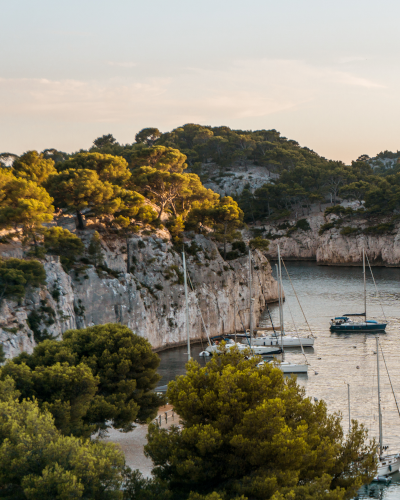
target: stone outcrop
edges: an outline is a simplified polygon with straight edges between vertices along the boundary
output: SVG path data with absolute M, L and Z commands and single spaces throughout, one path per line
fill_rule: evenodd
M 159 349 L 185 342 L 186 338 L 182 257 L 167 239 L 153 236 L 143 238 L 135 236 L 129 239 L 105 238 L 102 243 L 104 252 L 105 264 L 102 270 L 91 265 L 84 265 L 68 274 L 64 271 L 58 257 L 47 257 L 44 263 L 47 279 L 46 287 L 29 291 L 20 305 L 13 301 L 3 300 L 0 312 L 0 337 L 7 357 L 12 357 L 23 351 L 31 352 L 35 344 L 33 332 L 27 324 L 27 318 L 34 311 L 40 318 L 39 332 L 60 339 L 66 330 L 111 322 L 117 322 L 126 325 L 136 333 L 148 339 L 154 348 Z M 198 234 L 191 242 L 191 251 L 187 258 L 187 266 L 194 290 L 189 292 L 190 335 L 192 339 L 207 338 L 202 323 L 201 314 L 209 336 L 233 332 L 235 327 L 234 307 L 235 301 L 237 313 L 236 322 L 238 327 L 249 327 L 248 257 L 244 257 L 231 261 L 224 261 L 213 242 Z M 253 319 L 256 324 L 267 302 L 277 301 L 277 284 L 273 278 L 268 260 L 256 250 L 253 254 Z M 126 273 L 128 250 L 130 258 L 130 273 Z M 92 232 L 87 229 L 84 241 L 89 240 Z

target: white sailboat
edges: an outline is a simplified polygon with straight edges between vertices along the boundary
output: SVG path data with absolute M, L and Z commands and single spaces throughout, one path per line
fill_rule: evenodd
M 399 471 L 400 465 L 400 454 L 391 454 L 383 455 L 383 453 L 389 446 L 383 446 L 382 417 L 381 406 L 380 384 L 379 361 L 379 339 L 377 336 L 376 341 L 377 347 L 376 351 L 377 355 L 377 370 L 378 392 L 378 402 L 379 424 L 379 449 L 378 468 L 377 475 L 375 480 L 379 481 L 381 480 L 385 480 L 385 476 L 392 474 Z
M 284 330 L 283 319 L 283 313 L 280 312 L 281 330 L 280 340 L 276 333 L 267 335 L 265 333 L 259 336 L 254 338 L 253 343 L 254 345 L 263 346 L 272 345 L 276 345 L 279 339 L 282 347 L 313 347 L 314 343 L 314 339 L 312 336 L 302 337 L 296 336 L 292 334 L 287 335 Z M 283 295 L 281 292 L 279 295 L 280 308 L 283 301 Z M 280 283 L 280 287 L 282 287 L 282 283 L 281 268 L 279 263 L 280 275 L 279 281 Z M 278 258 L 280 263 L 280 249 L 278 245 Z M 272 318 L 270 318 L 271 322 L 272 324 Z
M 250 348 L 251 352 L 256 355 L 270 355 L 277 354 L 281 353 L 281 349 L 279 345 L 277 346 L 251 346 L 241 343 L 235 342 L 229 338 L 225 338 L 221 340 L 225 342 L 225 346 L 229 349 L 235 346 L 241 351 L 244 351 Z M 219 350 L 220 346 L 219 341 L 217 344 L 214 340 L 213 344 L 207 346 L 206 351 L 211 354 L 215 353 Z
M 224 341 L 227 349 L 229 349 L 235 346 L 240 350 L 243 351 L 249 348 L 253 355 L 259 355 L 263 356 L 268 355 L 279 354 L 282 350 L 280 345 L 276 343 L 271 345 L 265 346 L 254 346 L 252 343 L 253 322 L 252 305 L 252 284 L 251 261 L 251 252 L 249 249 L 249 280 L 250 302 L 250 345 L 242 343 L 236 342 L 229 338 L 223 338 L 222 341 Z M 216 353 L 219 350 L 220 346 L 218 341 L 214 341 L 214 342 L 207 346 L 206 351 L 210 354 Z
M 281 265 L 280 248 L 278 244 L 278 272 L 279 278 L 278 282 L 279 300 L 280 327 L 281 331 L 281 338 L 280 336 L 281 345 L 282 351 L 284 347 L 283 341 L 284 337 L 284 328 L 283 305 L 283 296 L 282 273 Z M 305 364 L 291 363 L 286 361 L 282 361 L 278 366 L 284 373 L 308 373 L 308 365 L 304 363 Z M 302 348 L 302 344 L 300 341 L 300 345 Z

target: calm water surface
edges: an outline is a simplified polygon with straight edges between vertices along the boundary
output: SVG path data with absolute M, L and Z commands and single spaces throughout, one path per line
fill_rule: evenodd
M 332 334 L 329 330 L 329 321 L 332 317 L 353 312 L 363 312 L 363 292 L 362 267 L 338 267 L 318 266 L 314 263 L 291 263 L 286 264 L 311 329 L 316 338 L 315 347 L 306 349 L 306 356 L 310 364 L 308 376 L 298 377 L 299 383 L 305 387 L 307 395 L 325 400 L 331 412 L 341 412 L 344 418 L 343 425 L 347 427 L 348 417 L 347 382 L 351 385 L 351 417 L 364 423 L 373 437 L 378 435 L 377 385 L 376 370 L 376 334 Z M 400 268 L 374 268 L 374 274 L 386 317 L 389 322 L 386 333 L 380 335 L 380 341 L 396 395 L 400 399 Z M 395 452 L 400 451 L 400 420 L 382 357 L 380 363 L 384 445 L 390 445 L 389 451 Z M 286 296 L 284 307 L 285 332 L 298 331 L 307 334 L 309 331 L 284 269 L 283 284 Z M 160 353 L 161 360 L 160 373 L 163 377 L 159 384 L 165 384 L 179 374 L 183 374 L 187 353 L 186 347 Z M 359 498 L 381 498 L 387 500 L 400 500 L 400 474 L 394 476 L 391 486 L 372 485 L 359 493 Z M 372 280 L 368 275 L 367 284 L 367 314 L 370 319 L 385 319 Z M 287 349 L 284 360 L 298 362 L 305 360 L 300 349 Z M 192 356 L 203 364 L 206 360 L 198 356 L 202 346 L 192 346 Z M 274 323 L 278 324 L 278 307 L 273 304 L 270 308 Z

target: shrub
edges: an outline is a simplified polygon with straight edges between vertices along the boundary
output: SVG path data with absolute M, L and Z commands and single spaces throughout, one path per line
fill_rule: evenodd
M 240 255 L 238 251 L 228 251 L 226 254 L 226 259 L 227 261 L 234 260 L 240 257 Z
M 26 288 L 29 286 L 38 287 L 45 284 L 46 274 L 43 265 L 39 262 L 35 260 L 24 260 L 12 258 L 10 259 L 0 259 L 0 303 L 3 298 L 22 299 L 25 295 Z
M 237 250 L 239 253 L 244 254 L 248 251 L 247 250 L 246 245 L 244 241 L 236 241 L 232 243 L 232 250 Z
M 326 231 L 330 230 L 331 228 L 335 227 L 335 223 L 331 222 L 321 225 L 319 231 L 319 235 L 321 235 Z
M 350 236 L 355 234 L 359 232 L 359 230 L 358 228 L 354 228 L 349 226 L 345 226 L 341 229 L 340 233 L 341 235 L 346 236 Z
M 301 219 L 297 221 L 295 225 L 289 228 L 286 234 L 288 237 L 292 233 L 299 229 L 304 230 L 302 231 L 307 231 L 311 230 L 311 228 L 307 220 L 305 219 Z
M 375 226 L 371 226 L 367 228 L 366 227 L 363 231 L 364 234 L 384 234 L 390 232 L 394 229 L 394 224 L 390 223 L 383 223 Z
M 269 241 L 264 239 L 261 237 L 257 237 L 251 240 L 250 240 L 249 244 L 252 249 L 257 249 L 263 251 L 268 251 L 269 247 Z
M 80 238 L 79 238 L 66 229 L 57 226 L 45 230 L 44 235 L 44 246 L 47 253 L 60 256 L 64 268 L 69 271 L 76 260 L 76 258 L 82 254 L 84 250 L 84 245 Z

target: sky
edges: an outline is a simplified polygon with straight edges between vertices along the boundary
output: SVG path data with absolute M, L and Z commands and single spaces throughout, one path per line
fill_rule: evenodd
M 72 0 L 62 2 L 51 0 L 1 0 L 0 7 L 2 26 L 0 34 L 0 151 L 18 154 L 33 149 L 54 148 L 68 152 L 89 148 L 96 137 L 110 133 L 121 143 L 132 143 L 137 132 L 145 127 L 156 127 L 165 132 L 189 122 L 215 126 L 222 125 L 244 130 L 273 129 L 326 157 L 348 163 L 362 154 L 374 156 L 382 150 L 400 150 L 400 36 L 398 26 L 400 2 L 381 0 L 245 0 L 153 0 L 149 2 L 134 0 Z

